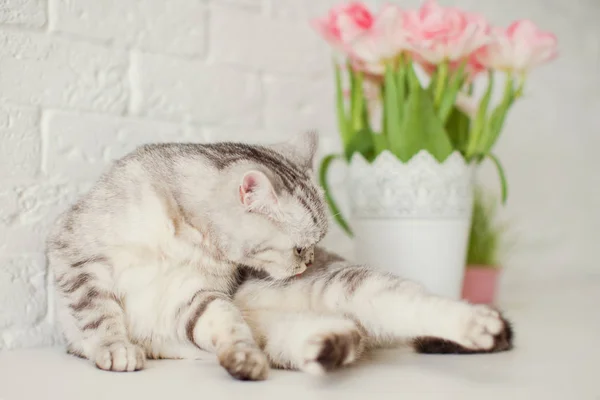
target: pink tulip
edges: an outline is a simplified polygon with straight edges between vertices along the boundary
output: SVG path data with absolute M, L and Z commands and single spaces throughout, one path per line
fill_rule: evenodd
M 486 44 L 489 38 L 489 25 L 485 18 L 478 15 L 465 12 L 455 8 L 446 8 L 439 6 L 435 0 L 427 0 L 419 10 L 408 12 L 406 19 L 406 28 L 409 32 L 413 46 L 418 55 L 425 63 L 438 64 L 444 61 L 460 61 Z
M 471 82 L 479 75 L 487 70 L 486 66 L 480 63 L 478 56 L 479 53 L 483 51 L 483 48 L 474 53 L 469 56 L 467 63 L 465 67 L 465 71 L 467 78 L 467 82 Z
M 313 25 L 323 38 L 338 50 L 347 51 L 348 44 L 354 40 L 360 34 L 370 29 L 373 24 L 373 15 L 366 6 L 359 2 L 353 2 L 348 4 L 338 6 L 330 10 L 327 17 L 314 20 Z
M 542 31 L 532 22 L 528 20 L 521 20 L 513 23 L 506 30 L 498 28 L 492 32 L 492 41 L 484 50 L 477 55 L 479 62 L 489 68 L 520 72 L 526 72 L 539 65 L 551 60 L 557 56 L 557 38 L 551 33 Z
M 366 30 L 355 38 L 349 45 L 349 51 L 354 67 L 375 75 L 382 75 L 385 71 L 385 62 L 393 60 L 403 52 L 409 49 L 408 34 L 404 27 L 404 23 L 405 13 L 399 8 L 392 5 L 386 5 L 382 9 L 376 16 L 370 29 Z

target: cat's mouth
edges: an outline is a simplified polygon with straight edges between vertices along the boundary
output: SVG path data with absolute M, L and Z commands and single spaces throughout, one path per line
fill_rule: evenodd
M 304 267 L 302 271 L 295 274 L 296 277 L 302 275 L 308 268 L 312 266 L 312 262 L 307 262 L 309 263 L 304 263 L 302 264 Z

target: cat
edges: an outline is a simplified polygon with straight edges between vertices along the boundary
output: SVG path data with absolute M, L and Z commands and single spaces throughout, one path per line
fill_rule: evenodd
M 131 371 L 143 369 L 146 359 L 197 359 L 206 351 L 215 353 L 219 362 L 232 377 L 243 380 L 262 380 L 267 378 L 270 367 L 300 370 L 318 375 L 355 362 L 368 349 L 399 340 L 410 340 L 418 352 L 455 353 L 503 352 L 513 347 L 512 325 L 495 309 L 439 297 L 428 293 L 421 285 L 379 270 L 353 264 L 319 246 L 329 227 L 323 190 L 314 181 L 312 169 L 318 141 L 316 133 L 303 133 L 281 143 L 263 146 L 238 143 L 190 144 L 177 143 L 144 145 L 113 163 L 93 187 L 57 219 L 47 240 L 47 259 L 55 280 L 57 316 L 69 353 L 91 360 L 100 370 Z

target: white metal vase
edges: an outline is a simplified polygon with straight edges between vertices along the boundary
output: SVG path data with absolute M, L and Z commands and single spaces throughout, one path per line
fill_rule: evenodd
M 403 163 L 389 151 L 384 151 L 372 163 L 368 163 L 358 152 L 351 159 L 347 179 L 351 211 L 351 225 L 355 241 L 355 256 L 357 261 L 421 283 L 431 292 L 443 296 L 456 299 L 460 298 L 464 274 L 473 199 L 473 169 L 457 151 L 440 163 L 426 151 L 421 151 L 408 162 Z

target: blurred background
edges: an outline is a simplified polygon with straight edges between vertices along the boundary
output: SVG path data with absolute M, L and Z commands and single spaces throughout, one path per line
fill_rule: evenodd
M 331 51 L 310 27 L 309 20 L 324 13 L 338 1 L 321 0 L 0 0 L 0 267 L 0 349 L 52 344 L 56 339 L 43 250 L 47 229 L 57 214 L 93 183 L 110 161 L 121 156 L 143 143 L 165 141 L 215 142 L 229 140 L 265 143 L 281 140 L 298 131 L 316 129 L 321 137 L 320 156 L 341 150 L 335 119 Z M 576 282 L 599 276 L 596 241 L 600 226 L 600 45 L 600 0 L 439 0 L 442 5 L 455 5 L 470 11 L 484 13 L 494 24 L 506 26 L 515 19 L 528 18 L 559 37 L 559 59 L 535 71 L 527 82 L 524 98 L 512 109 L 497 149 L 506 169 L 511 194 L 502 215 L 509 219 L 516 243 L 504 267 L 501 297 L 509 297 L 514 287 L 544 285 L 549 281 Z M 325 242 L 335 250 L 351 255 L 352 243 L 335 225 Z M 343 187 L 344 165 L 336 165 L 331 177 L 338 200 L 346 210 Z M 495 168 L 486 165 L 479 178 L 493 190 L 498 191 Z M 393 1 L 405 7 L 418 7 L 418 0 Z M 368 1 L 375 8 L 384 2 Z

